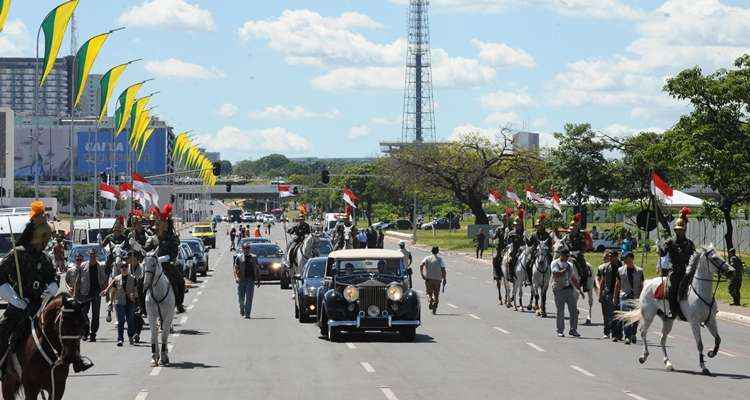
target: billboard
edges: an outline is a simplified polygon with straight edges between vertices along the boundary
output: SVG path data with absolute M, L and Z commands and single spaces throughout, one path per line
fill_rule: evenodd
M 115 168 L 118 175 L 125 175 L 127 168 L 127 156 L 133 153 L 129 146 L 126 133 L 120 134 L 117 138 L 113 138 L 110 130 L 102 130 L 97 133 L 93 132 L 79 132 L 77 136 L 76 169 L 76 175 L 90 175 L 94 173 L 96 163 L 96 171 L 101 172 L 111 168 L 112 159 L 113 155 Z M 135 166 L 133 170 L 144 176 L 162 174 L 166 172 L 167 166 L 166 148 L 167 144 L 167 128 L 157 128 L 143 152 L 142 156 Z M 137 155 L 132 155 L 133 159 L 137 159 Z

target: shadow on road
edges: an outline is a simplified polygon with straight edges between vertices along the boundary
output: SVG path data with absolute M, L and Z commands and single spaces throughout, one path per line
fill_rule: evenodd
M 201 363 L 185 362 L 179 362 L 177 363 L 172 363 L 167 366 L 168 368 L 179 369 L 187 369 L 185 370 L 194 369 L 205 369 L 220 368 L 219 366 L 213 365 L 209 365 Z
M 210 332 L 191 329 L 184 329 L 176 332 L 183 335 L 200 336 L 206 335 L 210 334 Z
M 662 368 L 645 368 L 651 370 L 658 371 L 666 373 L 679 373 L 689 375 L 701 376 L 705 376 L 708 378 L 726 378 L 740 380 L 750 379 L 750 375 L 741 374 L 721 373 L 712 372 L 710 376 L 704 375 L 701 371 L 693 370 L 682 370 L 676 369 L 673 371 L 667 371 Z
M 119 374 L 115 373 L 98 373 L 96 374 L 72 374 L 68 376 L 69 380 L 71 378 L 79 378 L 98 377 L 115 376 L 119 376 Z
M 386 332 L 357 332 L 353 333 L 343 332 L 341 339 L 342 342 L 358 343 L 414 343 L 425 344 L 423 343 L 431 344 L 436 342 L 432 336 L 422 333 L 417 333 L 414 342 L 404 342 L 401 338 L 398 333 Z M 327 340 L 326 338 L 320 337 L 321 340 Z

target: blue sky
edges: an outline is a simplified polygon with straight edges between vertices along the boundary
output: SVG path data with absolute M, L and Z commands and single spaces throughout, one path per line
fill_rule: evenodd
M 81 0 L 77 14 L 80 40 L 114 27 L 128 27 L 112 36 L 95 67 L 95 73 L 134 58 L 145 58 L 126 73 L 120 86 L 148 78 L 157 78 L 146 90 L 161 90 L 155 101 L 159 115 L 180 130 L 193 129 L 197 140 L 233 161 L 279 152 L 292 156 L 352 157 L 378 155 L 378 142 L 400 137 L 403 90 L 403 57 L 407 0 L 319 0 L 295 1 L 185 0 L 109 1 Z M 591 122 L 596 129 L 617 137 L 643 130 L 667 130 L 688 107 L 667 97 L 660 91 L 665 79 L 681 69 L 700 64 L 706 71 L 728 66 L 735 57 L 747 51 L 750 41 L 750 1 L 708 0 L 432 0 L 431 19 L 438 138 L 448 139 L 469 131 L 492 135 L 504 126 L 541 132 L 543 145 L 555 145 L 550 133 L 561 130 L 565 122 Z M 5 33 L 0 33 L 0 56 L 33 56 L 35 32 L 45 13 L 62 1 L 36 0 L 32 2 L 14 0 Z M 68 43 L 61 52 L 69 53 Z

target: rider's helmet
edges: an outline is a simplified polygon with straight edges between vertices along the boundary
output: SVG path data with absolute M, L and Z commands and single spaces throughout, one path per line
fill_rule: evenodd
M 543 228 L 547 217 L 546 214 L 542 213 L 538 218 L 534 225 L 535 228 L 539 228 L 541 227 Z
M 673 230 L 677 231 L 678 230 L 685 231 L 687 227 L 688 221 L 688 216 L 691 212 L 690 208 L 684 207 L 680 212 L 680 216 L 676 221 Z
M 403 249 L 404 247 L 405 249 L 406 242 L 405 244 L 405 240 L 404 242 L 403 240 L 399 242 L 399 247 Z
M 571 228 L 575 228 L 579 227 L 581 222 L 583 218 L 583 215 L 580 213 L 576 213 L 574 216 L 573 220 L 571 220 L 570 227 Z
M 524 209 L 520 208 L 519 207 L 517 214 L 517 215 L 514 221 L 514 226 L 518 227 L 519 226 L 523 227 L 524 223 L 524 217 L 525 213 Z

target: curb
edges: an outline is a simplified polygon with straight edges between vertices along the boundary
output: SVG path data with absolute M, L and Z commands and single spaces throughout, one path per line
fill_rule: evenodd
M 741 314 L 719 311 L 717 314 L 717 318 L 724 320 L 735 322 L 745 325 L 750 326 L 750 317 Z

